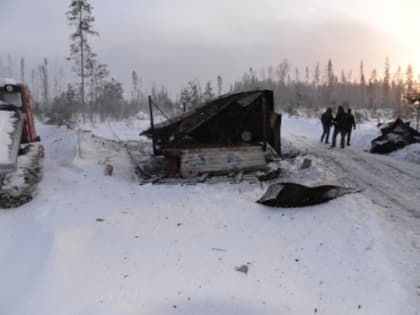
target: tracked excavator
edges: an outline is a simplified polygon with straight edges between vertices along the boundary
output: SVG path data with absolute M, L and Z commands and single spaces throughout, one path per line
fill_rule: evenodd
M 40 138 L 36 133 L 32 109 L 32 101 L 28 88 L 23 84 L 18 84 L 12 79 L 0 79 L 0 209 L 15 208 L 20 206 L 32 200 L 35 194 L 37 185 L 40 181 L 42 176 L 43 147 L 40 142 Z

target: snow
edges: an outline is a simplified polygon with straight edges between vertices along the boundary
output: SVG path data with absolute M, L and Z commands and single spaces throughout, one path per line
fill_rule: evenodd
M 283 116 L 282 125 L 283 134 L 300 134 L 314 141 L 319 141 L 322 134 L 322 126 L 319 119 L 304 119 L 296 117 Z M 352 147 L 363 150 L 369 150 L 373 139 L 380 135 L 380 130 L 376 127 L 377 123 L 373 120 L 356 125 L 356 130 L 352 130 L 352 139 L 351 143 Z M 332 126 L 330 134 L 330 144 L 334 128 Z
M 6 111 L 0 111 L 0 164 L 6 164 L 10 163 L 9 151 L 12 140 L 10 135 L 14 130 L 14 123 L 15 119 L 13 118 L 14 112 Z
M 392 153 L 389 155 L 397 159 L 410 161 L 415 163 L 420 164 L 420 143 L 415 143 Z
M 17 83 L 14 79 L 8 78 L 1 78 L 0 76 L 0 86 L 11 85 L 16 85 Z
M 420 303 L 416 285 L 420 285 L 419 258 L 420 231 L 396 224 L 400 217 L 389 218 L 383 207 L 364 194 L 349 195 L 322 205 L 299 209 L 270 209 L 255 203 L 266 188 L 247 184 L 236 185 L 156 186 L 151 185 L 139 186 L 132 177 L 127 158 L 90 140 L 88 134 L 61 128 L 37 124 L 46 151 L 44 175 L 38 195 L 32 202 L 16 210 L 0 212 L 0 278 L 4 285 L 0 287 L 1 314 L 11 315 L 49 315 L 216 314 L 391 314 L 418 314 Z M 320 127 L 316 121 L 285 118 L 283 128 L 285 137 L 298 146 L 297 137 L 319 146 Z M 139 126 L 149 127 L 145 120 L 131 124 L 117 123 L 97 126 L 93 133 L 111 138 L 135 139 Z M 328 165 L 319 157 L 314 159 L 314 170 L 298 170 L 297 166 L 291 168 L 292 175 L 316 181 L 321 176 L 333 180 L 342 176 L 331 169 L 322 169 Z M 361 150 L 367 142 L 366 135 L 378 131 L 361 126 L 355 133 L 353 150 Z M 115 163 L 114 177 L 104 177 L 103 169 L 106 162 Z M 246 275 L 234 269 L 244 264 L 250 268 Z

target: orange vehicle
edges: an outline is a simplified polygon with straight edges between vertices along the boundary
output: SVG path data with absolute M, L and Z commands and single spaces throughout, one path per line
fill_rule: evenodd
M 32 104 L 31 97 L 28 88 L 22 84 L 18 84 L 12 80 L 8 79 L 0 80 L 0 208 L 18 207 L 32 199 L 37 184 L 41 178 L 41 162 L 43 155 L 43 148 L 40 143 L 40 137 L 37 135 L 31 106 Z

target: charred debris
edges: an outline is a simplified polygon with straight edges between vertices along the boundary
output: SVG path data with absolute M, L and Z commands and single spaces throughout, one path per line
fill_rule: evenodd
M 151 128 L 140 134 L 152 138 L 153 148 L 153 153 L 137 164 L 136 172 L 144 183 L 187 183 L 228 181 L 232 182 L 249 181 L 258 181 L 258 178 L 271 178 L 279 173 L 279 169 L 270 167 L 270 162 L 279 160 L 281 153 L 281 115 L 276 113 L 274 109 L 273 92 L 268 90 L 259 90 L 222 96 L 190 111 L 156 125 L 153 121 L 153 107 L 151 102 Z
M 373 140 L 372 139 L 370 152 L 375 153 L 386 154 L 400 149 L 406 146 L 411 144 L 420 142 L 420 133 L 410 126 L 410 122 L 404 122 L 399 118 L 392 122 L 385 124 L 381 126 L 381 135 Z
M 285 207 L 289 208 L 298 207 L 303 207 L 317 205 L 337 198 L 346 194 L 358 192 L 357 189 L 332 185 L 326 185 L 311 187 L 295 183 L 278 183 L 270 186 L 266 192 L 257 202 L 257 203 L 272 207 Z
M 232 183 L 249 182 L 269 182 L 268 190 L 257 203 L 272 207 L 303 207 L 328 201 L 355 191 L 344 187 L 330 186 L 310 187 L 292 183 L 277 183 L 282 174 L 280 166 L 281 148 L 281 116 L 274 111 L 273 92 L 268 90 L 258 90 L 224 96 L 183 114 L 156 125 L 153 122 L 153 110 L 151 101 L 151 128 L 140 134 L 152 138 L 153 150 L 137 163 L 136 172 L 142 183 L 167 184 L 187 184 L 228 182 Z M 307 160 L 304 167 L 311 167 L 311 160 Z

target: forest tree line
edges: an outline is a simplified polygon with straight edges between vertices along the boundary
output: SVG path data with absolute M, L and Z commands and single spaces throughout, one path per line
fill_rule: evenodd
M 175 98 L 170 96 L 166 87 L 152 87 L 149 91 L 144 88 L 141 77 L 135 69 L 129 73 L 131 81 L 130 87 L 126 87 L 129 93 L 124 93 L 123 85 L 114 78 L 110 72 L 108 65 L 102 62 L 90 44 L 90 38 L 99 35 L 94 29 L 93 9 L 88 0 L 70 0 L 69 8 L 65 15 L 68 23 L 73 31 L 70 35 L 70 52 L 65 65 L 56 63 L 52 65 L 46 57 L 35 67 L 28 70 L 24 57 L 20 57 L 17 68 L 11 55 L 0 56 L 0 77 L 15 78 L 29 86 L 35 101 L 34 110 L 38 117 L 46 122 L 71 126 L 79 123 L 104 121 L 108 119 L 122 119 L 135 116 L 139 111 L 148 112 L 148 95 L 151 95 L 155 107 L 163 116 L 168 117 L 196 107 L 223 94 L 259 89 L 269 89 L 274 91 L 276 110 L 295 114 L 305 112 L 310 115 L 319 113 L 323 108 L 341 105 L 357 109 L 361 108 L 373 111 L 380 109 L 393 109 L 396 115 L 407 117 L 413 109 L 404 102 L 404 95 L 420 91 L 419 87 L 420 79 L 415 80 L 413 67 L 409 65 L 405 70 L 400 65 L 391 69 L 390 60 L 386 56 L 382 73 L 374 69 L 367 74 L 362 60 L 357 71 L 336 71 L 331 58 L 324 64 L 317 62 L 312 66 L 307 66 L 303 69 L 294 66 L 286 59 L 277 65 L 257 71 L 250 67 L 240 80 L 224 86 L 224 81 L 221 74 L 202 85 L 197 79 L 188 81 Z M 70 63 L 73 75 L 67 73 Z
M 223 79 L 220 75 L 215 78 L 215 87 L 210 79 L 202 86 L 198 80 L 189 80 L 174 99 L 170 96 L 166 87 L 152 87 L 149 92 L 142 86 L 142 79 L 135 69 L 130 73 L 131 85 L 128 89 L 129 93 L 124 93 L 122 84 L 110 76 L 108 65 L 98 64 L 94 60 L 86 75 L 86 111 L 87 119 L 92 122 L 133 117 L 137 112 L 148 112 L 148 102 L 147 95 L 151 95 L 154 102 L 163 114 L 169 117 L 195 107 L 223 94 L 258 89 L 273 89 L 277 109 L 292 114 L 300 112 L 317 113 L 325 107 L 342 105 L 356 109 L 365 109 L 374 111 L 380 109 L 390 109 L 395 111 L 397 115 L 405 116 L 410 114 L 413 108 L 407 105 L 403 96 L 419 91 L 419 80 L 414 79 L 414 69 L 409 65 L 404 71 L 399 65 L 392 73 L 389 58 L 385 58 L 382 76 L 375 68 L 369 74 L 365 73 L 363 61 L 361 62 L 356 78 L 351 71 L 335 73 L 332 59 L 323 66 L 318 62 L 311 68 L 306 66 L 303 72 L 298 68 L 293 68 L 287 59 L 275 67 L 271 66 L 258 72 L 251 68 L 237 81 L 229 85 L 225 90 L 223 86 Z M 47 58 L 35 68 L 27 72 L 25 68 L 25 59 L 21 57 L 18 69 L 14 69 L 12 59 L 9 54 L 6 63 L 0 61 L 0 77 L 14 77 L 28 85 L 36 102 L 36 113 L 57 123 L 70 121 L 81 115 L 80 83 L 64 84 L 67 80 L 64 66 L 55 64 L 51 66 Z

